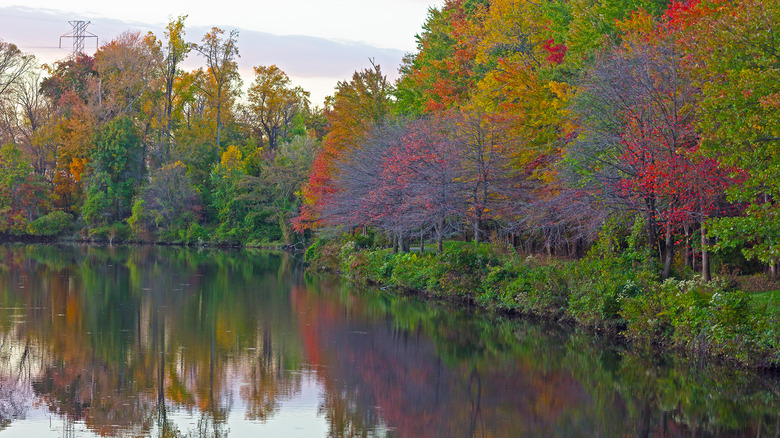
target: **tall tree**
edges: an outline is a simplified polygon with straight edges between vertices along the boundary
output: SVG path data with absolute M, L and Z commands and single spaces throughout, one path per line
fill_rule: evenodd
M 396 215 L 395 221 L 406 233 L 417 232 L 424 238 L 427 234 L 435 237 L 439 251 L 443 250 L 443 239 L 448 235 L 459 230 L 461 222 L 466 217 L 467 203 L 464 167 L 464 151 L 453 134 L 456 130 L 456 119 L 449 115 L 436 117 L 422 118 L 409 123 L 403 138 L 390 146 L 389 152 L 382 165 L 382 185 L 401 194 L 394 209 L 385 209 L 385 214 L 393 211 Z
M 744 216 L 722 219 L 712 222 L 712 233 L 719 238 L 719 246 L 741 248 L 747 257 L 766 263 L 775 276 L 780 268 L 780 229 L 778 201 L 780 197 L 780 84 L 780 55 L 777 37 L 780 32 L 780 3 L 770 0 L 752 0 L 746 1 L 712 0 L 706 1 L 679 2 L 670 12 L 671 26 L 679 31 L 680 42 L 690 54 L 686 61 L 701 91 L 700 128 L 703 138 L 702 149 L 710 156 L 732 167 L 744 170 L 745 182 L 729 188 L 729 200 L 748 205 Z
M 372 62 L 372 68 L 355 72 L 350 81 L 340 81 L 337 85 L 335 95 L 329 99 L 326 114 L 330 129 L 323 146 L 316 157 L 308 183 L 302 190 L 306 201 L 296 222 L 296 229 L 300 230 L 309 228 L 317 224 L 325 196 L 333 193 L 335 189 L 332 184 L 332 178 L 339 172 L 335 165 L 342 157 L 359 149 L 365 137 L 373 127 L 379 126 L 391 112 L 393 103 L 391 98 L 392 88 L 379 65 Z
M 56 168 L 52 178 L 57 207 L 69 211 L 76 212 L 81 204 L 82 180 L 89 157 L 89 148 L 93 143 L 94 133 L 97 126 L 97 115 L 93 103 L 98 100 L 91 92 L 100 89 L 94 84 L 99 80 L 94 58 L 82 54 L 44 67 L 50 75 L 41 82 L 41 92 L 53 102 L 56 120 L 51 135 L 56 145 Z
M 6 92 L 6 90 L 18 81 L 31 69 L 35 66 L 35 58 L 31 55 L 27 55 L 21 52 L 16 45 L 0 40 L 0 97 Z
M 15 108 L 11 115 L 17 131 L 17 142 L 30 160 L 37 174 L 51 176 L 55 163 L 56 145 L 52 138 L 54 109 L 52 103 L 42 92 L 40 88 L 43 78 L 42 72 L 38 71 L 31 72 L 10 91 Z
M 95 56 L 95 67 L 97 71 L 97 81 L 97 89 L 91 92 L 97 97 L 97 102 L 91 102 L 97 105 L 98 120 L 105 122 L 117 117 L 142 113 L 142 99 L 152 91 L 151 87 L 154 83 L 154 66 L 155 60 L 152 52 L 153 40 L 151 36 L 143 36 L 138 32 L 125 32 L 99 49 Z
M 82 213 L 88 224 L 93 226 L 124 219 L 130 215 L 131 203 L 143 179 L 144 169 L 141 140 L 136 128 L 129 117 L 121 117 L 107 123 L 97 134 L 95 140 L 95 147 L 91 152 L 90 170 L 86 198 Z
M 479 242 L 485 238 L 485 221 L 497 218 L 502 205 L 511 199 L 518 200 L 511 193 L 511 176 L 509 154 L 516 147 L 515 139 L 511 137 L 504 117 L 500 113 L 486 111 L 478 106 L 460 111 L 456 118 L 456 140 L 461 151 L 462 167 L 462 176 L 468 207 L 468 217 L 471 223 L 474 241 Z
M 291 81 L 287 75 L 275 65 L 269 66 L 259 66 L 254 68 L 255 78 L 248 92 L 248 99 L 253 118 L 262 134 L 267 140 L 269 150 L 276 150 L 281 138 L 287 137 L 291 124 L 296 116 L 304 114 L 309 104 L 309 94 L 300 87 L 291 87 Z
M 568 155 L 576 162 L 584 183 L 595 183 L 589 189 L 612 207 L 640 212 L 645 218 L 648 241 L 652 245 L 660 240 L 659 251 L 663 253 L 664 279 L 670 275 L 675 243 L 674 235 L 676 227 L 689 220 L 701 221 L 715 212 L 718 199 L 730 181 L 727 171 L 719 169 L 717 163 L 700 159 L 695 155 L 700 141 L 695 122 L 700 94 L 682 60 L 680 49 L 672 37 L 655 28 L 651 18 L 636 16 L 637 25 L 644 28 L 628 36 L 625 43 L 599 55 L 588 71 L 577 105 L 582 124 L 582 132 Z
M 202 44 L 194 46 L 195 50 L 199 52 L 206 59 L 207 67 L 207 75 L 210 79 L 210 84 L 206 88 L 216 112 L 216 153 L 220 152 L 223 123 L 223 113 L 227 101 L 235 92 L 234 88 L 240 79 L 236 60 L 239 56 L 237 43 L 238 31 L 233 29 L 224 38 L 225 31 L 214 26 L 202 39 Z
M 184 27 L 184 20 L 188 17 L 184 15 L 174 20 L 170 21 L 166 27 L 165 35 L 167 40 L 164 52 L 164 71 L 163 75 L 164 79 L 165 87 L 164 93 L 165 97 L 165 134 L 168 138 L 169 143 L 173 127 L 174 85 L 181 73 L 179 67 L 180 63 L 185 59 L 192 48 L 190 44 L 186 43 L 184 39 L 185 32 Z

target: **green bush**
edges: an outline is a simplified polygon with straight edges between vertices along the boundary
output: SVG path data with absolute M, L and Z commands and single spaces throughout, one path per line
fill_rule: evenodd
M 209 232 L 196 222 L 193 222 L 188 229 L 186 235 L 186 243 L 191 244 L 202 242 L 207 242 L 209 238 Z
M 232 236 L 239 241 L 245 243 L 252 241 L 266 243 L 282 240 L 283 236 L 282 230 L 272 211 L 263 208 L 262 210 L 250 212 L 244 218 L 242 226 L 239 232 L 244 236 L 237 235 Z
M 776 361 L 778 343 L 777 316 L 760 305 L 756 305 L 749 295 L 740 291 L 729 290 L 726 281 L 718 279 L 706 282 L 698 278 L 691 280 L 681 280 L 669 279 L 646 290 L 641 294 L 626 301 L 622 314 L 627 323 L 625 334 L 627 338 L 643 343 L 655 343 L 690 352 L 726 357 L 742 363 L 755 363 Z
M 112 243 L 123 242 L 129 240 L 132 234 L 132 231 L 129 225 L 122 223 L 115 223 L 113 224 L 89 229 L 88 235 L 91 240 L 100 241 L 107 241 Z
M 443 293 L 458 295 L 477 295 L 482 292 L 482 283 L 486 278 L 491 268 L 503 264 L 501 260 L 490 245 L 485 243 L 477 244 L 469 242 L 451 242 L 438 257 L 443 265 L 442 275 L 438 284 Z
M 390 275 L 390 283 L 397 286 L 412 290 L 427 291 L 437 293 L 440 289 L 439 281 L 445 271 L 446 267 L 439 262 L 436 256 L 432 253 L 421 255 L 414 253 L 397 254 L 392 260 L 393 264 L 392 271 Z
M 71 232 L 74 224 L 74 219 L 72 215 L 60 210 L 56 210 L 31 222 L 28 226 L 28 230 L 31 234 L 39 236 L 55 236 L 70 232 Z
M 94 189 L 88 192 L 84 203 L 81 210 L 82 217 L 87 224 L 96 229 L 102 228 L 104 227 L 98 227 L 98 225 L 104 224 L 107 216 L 107 211 L 109 207 L 109 201 L 105 193 L 102 191 Z
M 657 280 L 654 272 L 635 268 L 632 264 L 632 260 L 617 258 L 603 258 L 587 257 L 582 260 L 567 266 L 564 274 L 570 295 L 569 300 L 569 314 L 580 323 L 587 326 L 611 329 L 618 329 L 624 325 L 625 321 L 621 314 L 625 299 L 634 296 Z

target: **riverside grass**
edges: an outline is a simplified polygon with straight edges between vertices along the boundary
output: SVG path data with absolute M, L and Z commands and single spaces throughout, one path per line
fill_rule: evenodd
M 652 346 L 700 357 L 717 358 L 749 367 L 780 368 L 780 316 L 776 303 L 763 294 L 751 294 L 735 289 L 732 282 L 720 277 L 706 282 L 696 275 L 660 281 L 657 266 L 646 253 L 631 250 L 615 251 L 599 242 L 582 260 L 563 260 L 524 255 L 485 243 L 447 242 L 443 251 L 395 253 L 385 248 L 372 248 L 360 237 L 345 236 L 331 241 L 319 240 L 308 249 L 306 258 L 312 268 L 337 271 L 356 283 L 390 286 L 442 298 L 471 302 L 485 309 L 570 321 L 591 329 L 616 334 L 638 345 Z

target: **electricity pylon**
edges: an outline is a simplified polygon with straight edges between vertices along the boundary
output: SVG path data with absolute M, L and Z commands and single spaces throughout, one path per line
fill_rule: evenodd
M 88 21 L 83 21 L 80 20 L 76 21 L 69 21 L 73 28 L 72 31 L 64 35 L 60 36 L 59 47 L 62 48 L 62 38 L 73 38 L 73 56 L 83 53 L 86 39 L 89 38 L 95 38 L 97 49 L 98 41 L 98 36 L 86 31 L 87 26 L 92 22 Z

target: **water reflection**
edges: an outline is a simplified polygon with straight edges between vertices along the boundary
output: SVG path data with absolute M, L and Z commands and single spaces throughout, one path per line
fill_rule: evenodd
M 178 248 L 112 248 L 33 246 L 1 246 L 0 251 L 0 430 L 11 433 L 35 423 L 54 436 L 74 435 L 188 437 L 250 436 L 262 432 L 284 436 L 492 437 L 531 436 L 780 436 L 780 384 L 776 377 L 741 372 L 725 367 L 631 354 L 588 335 L 540 324 L 492 319 L 406 298 L 356 291 L 333 280 L 303 276 L 299 262 L 282 254 L 254 251 L 200 251 Z

